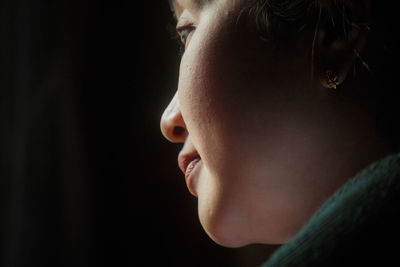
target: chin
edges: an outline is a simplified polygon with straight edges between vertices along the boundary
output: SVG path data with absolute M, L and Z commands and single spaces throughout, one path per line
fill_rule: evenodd
M 250 244 L 257 244 L 280 245 L 285 244 L 295 236 L 301 228 L 286 224 L 282 222 L 281 223 L 275 222 L 271 225 L 267 225 L 266 227 L 260 227 L 259 231 L 256 230 L 257 226 L 246 220 L 242 220 L 248 216 L 237 216 L 240 214 L 232 214 L 205 209 L 202 213 L 199 209 L 199 217 L 201 225 L 209 237 L 216 243 L 224 247 L 235 248 L 246 246 Z
M 238 236 L 236 232 L 230 232 L 226 230 L 218 230 L 214 228 L 208 229 L 203 227 L 209 237 L 216 243 L 221 246 L 231 248 L 238 248 L 253 244 L 279 245 L 285 244 L 291 240 L 295 235 L 282 236 L 277 238 L 257 239 L 258 238 L 251 239 L 253 238 L 243 238 L 242 236 Z
M 215 231 L 215 229 L 209 230 L 205 228 L 204 228 L 208 236 L 216 243 L 221 246 L 231 248 L 239 248 L 247 245 L 251 243 L 245 241 L 239 238 L 235 237 L 235 234 L 227 233 L 229 232 L 225 230 L 219 231 Z
M 199 216 L 200 222 L 203 228 L 207 234 L 213 241 L 219 245 L 226 247 L 233 248 L 237 248 L 245 246 L 250 243 L 246 235 L 245 227 L 242 227 L 241 224 L 234 220 L 228 216 L 223 216 L 227 214 L 216 212 L 214 213 L 209 211 L 202 214 L 199 210 Z

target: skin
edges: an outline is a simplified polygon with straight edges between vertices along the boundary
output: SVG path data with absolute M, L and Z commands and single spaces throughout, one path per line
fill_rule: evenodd
M 321 45 L 325 33 L 323 28 L 306 31 L 289 44 L 278 48 L 260 39 L 252 19 L 244 14 L 238 17 L 245 1 L 219 0 L 209 1 L 201 7 L 198 1 L 178 0 L 173 4 L 179 25 L 193 27 L 186 41 L 186 48 L 181 61 L 177 92 L 161 118 L 161 129 L 165 137 L 172 142 L 184 143 L 183 151 L 195 149 L 202 159 L 193 182 L 193 194 L 198 197 L 198 210 L 200 222 L 207 233 L 218 244 L 229 247 L 240 247 L 251 243 L 282 244 L 294 236 L 324 202 L 341 186 L 359 171 L 388 152 L 373 118 L 373 106 L 358 99 L 342 99 L 331 89 L 327 88 L 327 81 L 322 74 L 331 65 L 331 58 L 335 60 L 342 89 L 358 87 L 349 77 L 345 82 L 347 72 L 354 60 L 353 47 L 363 48 L 365 38 L 362 32 L 354 32 L 354 38 L 338 41 L 327 47 Z M 337 55 L 343 55 L 343 63 L 337 60 Z

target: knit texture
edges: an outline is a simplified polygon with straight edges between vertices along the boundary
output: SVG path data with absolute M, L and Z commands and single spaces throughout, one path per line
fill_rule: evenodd
M 263 266 L 267 267 L 284 266 L 308 267 L 317 266 L 400 266 L 397 256 L 400 252 L 399 246 L 400 242 L 400 154 L 388 156 L 374 163 L 359 173 L 342 187 L 329 199 L 311 219 L 307 225 L 288 243 L 281 247 Z

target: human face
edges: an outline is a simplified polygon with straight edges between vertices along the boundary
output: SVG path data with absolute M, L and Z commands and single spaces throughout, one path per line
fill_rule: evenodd
M 241 13 L 245 1 L 219 0 L 210 1 L 176 0 L 174 4 L 179 29 L 184 31 L 185 51 L 181 60 L 178 88 L 176 94 L 162 116 L 161 129 L 166 138 L 173 142 L 185 143 L 180 154 L 180 166 L 186 174 L 186 181 L 190 192 L 198 198 L 198 211 L 201 224 L 210 237 L 220 245 L 236 247 L 252 243 L 284 243 L 298 231 L 316 210 L 359 166 L 348 167 L 345 163 L 349 158 L 349 149 L 354 143 L 348 132 L 339 130 L 342 126 L 351 131 L 352 120 L 345 119 L 348 108 L 339 106 L 328 94 L 321 93 L 321 87 L 312 76 L 311 54 L 314 32 L 306 32 L 294 41 L 280 48 L 260 39 L 252 18 L 246 13 Z

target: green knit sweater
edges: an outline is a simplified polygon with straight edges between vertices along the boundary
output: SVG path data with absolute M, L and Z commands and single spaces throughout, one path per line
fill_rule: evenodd
M 359 173 L 347 183 L 332 197 L 327 201 L 308 223 L 291 241 L 280 248 L 263 266 L 267 267 L 276 266 L 294 266 L 298 267 L 329 266 L 400 266 L 397 256 L 400 252 L 400 154 L 388 156 L 374 163 Z

